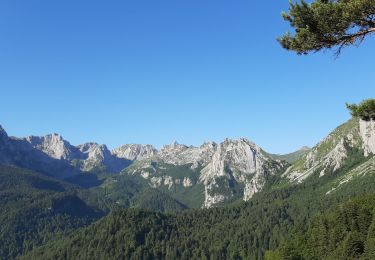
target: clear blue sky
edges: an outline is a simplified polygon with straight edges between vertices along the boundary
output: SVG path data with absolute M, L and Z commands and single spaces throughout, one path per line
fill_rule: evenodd
M 304 145 L 312 146 L 349 117 L 344 102 L 357 102 L 375 95 L 374 59 L 375 55 L 375 37 L 370 38 L 359 47 L 347 48 L 339 59 L 334 59 L 332 52 L 301 56 L 286 51 L 279 47 L 275 39 L 289 28 L 279 14 L 288 7 L 288 0 L 268 1 L 230 0 L 150 0 L 94 1 L 66 0 L 62 1 L 40 0 L 2 0 L 0 6 L 0 122 L 10 135 L 20 136 L 37 135 L 58 132 L 73 144 L 94 141 L 107 144 L 111 148 L 127 143 L 150 143 L 159 147 L 174 140 L 187 144 L 198 145 L 206 140 L 220 141 L 226 138 L 248 137 L 269 152 L 280 153 L 290 152 Z

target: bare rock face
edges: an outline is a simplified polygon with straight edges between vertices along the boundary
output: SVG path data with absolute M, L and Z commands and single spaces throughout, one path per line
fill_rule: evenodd
M 364 153 L 366 157 L 370 154 L 375 154 L 375 120 L 366 121 L 362 120 L 360 120 L 360 134 L 363 141 L 363 145 Z
M 63 139 L 59 134 L 53 133 L 55 134 L 50 134 L 43 137 L 31 136 L 27 137 L 25 140 L 31 144 L 33 148 L 37 149 L 45 153 L 51 157 L 55 159 L 64 160 L 71 160 L 79 156 L 79 152 L 77 148 L 73 146 L 68 142 Z
M 375 124 L 374 120 L 366 121 L 355 118 L 340 126 L 331 133 L 323 140 L 318 144 L 306 155 L 287 170 L 284 175 L 292 181 L 301 182 L 313 174 L 318 173 L 320 177 L 337 171 L 344 165 L 349 156 L 349 151 L 355 149 L 362 152 L 365 157 L 375 153 Z
M 139 170 L 135 169 L 130 170 L 132 174 L 139 172 L 141 176 L 147 176 L 150 180 L 150 186 L 155 187 L 165 186 L 170 189 L 173 185 L 182 184 L 186 188 L 200 184 L 204 184 L 204 193 L 205 199 L 203 207 L 208 208 L 234 199 L 239 195 L 234 192 L 235 186 L 242 186 L 243 191 L 242 198 L 247 201 L 257 192 L 261 191 L 264 186 L 267 176 L 275 174 L 283 168 L 287 164 L 285 162 L 275 161 L 263 153 L 258 146 L 246 139 L 232 140 L 228 139 L 218 145 L 213 142 L 207 142 L 199 147 L 187 146 L 175 142 L 169 145 L 164 146 L 155 156 L 155 160 L 160 161 L 171 166 L 192 165 L 191 169 L 196 170 L 200 169 L 198 182 L 193 182 L 188 178 L 182 176 L 174 179 L 170 176 L 161 176 L 156 169 L 146 175 L 143 169 L 153 167 L 149 164 L 143 164 L 139 163 Z
M 2 127 L 0 124 L 0 162 L 4 162 L 3 163 L 9 160 L 9 152 L 6 151 L 9 149 L 9 144 L 10 140 L 6 132 Z
M 35 137 L 23 138 L 9 137 L 2 127 L 0 129 L 0 163 L 8 165 L 13 165 L 34 170 L 43 173 L 59 178 L 66 178 L 78 173 L 78 172 L 75 168 L 71 166 L 69 162 L 63 159 L 71 156 L 75 152 L 73 147 L 68 143 L 61 139 L 63 138 L 56 135 L 52 135 L 44 137 Z
M 113 150 L 112 154 L 120 158 L 122 158 L 127 159 L 132 161 L 150 158 L 156 155 L 158 151 L 151 145 L 128 144 L 127 144 Z
M 168 145 L 164 145 L 158 154 L 158 158 L 162 159 L 165 163 L 167 163 L 175 165 L 182 165 L 192 163 L 196 160 L 198 160 L 199 152 L 197 148 L 193 147 L 189 147 L 187 146 L 174 141 L 173 143 Z
M 80 171 L 90 171 L 100 169 L 106 170 L 111 172 L 116 171 L 120 171 L 122 166 L 125 167 L 129 164 L 125 162 L 121 163 L 121 159 L 111 155 L 111 153 L 105 145 L 100 145 L 96 143 L 88 143 L 77 146 L 72 146 L 69 142 L 65 140 L 58 134 L 50 134 L 42 137 L 32 136 L 23 139 L 30 144 L 33 149 L 40 151 L 44 153 L 51 158 L 64 161 Z
M 8 139 L 8 136 L 6 132 L 0 124 L 0 141 L 5 141 L 5 139 Z
M 225 166 L 229 164 L 231 167 L 235 167 L 239 172 L 253 173 L 257 171 L 257 169 L 261 168 L 262 161 L 258 156 L 262 156 L 259 147 L 245 139 L 235 140 L 230 140 L 226 140 L 220 144 L 218 148 L 214 154 L 210 163 L 206 166 L 202 172 L 201 178 L 203 181 L 207 181 L 213 177 L 218 176 L 225 176 L 226 174 Z
M 6 132 L 2 127 L 0 124 L 0 162 L 4 163 L 10 159 L 8 159 L 9 155 L 9 151 L 7 155 L 7 150 L 9 147 L 9 138 Z
M 183 179 L 183 185 L 185 188 L 190 187 L 194 186 L 193 185 L 193 184 L 190 178 L 186 177 Z
M 52 174 L 56 173 L 56 177 L 65 178 L 77 173 L 89 171 L 100 171 L 133 175 L 137 174 L 149 183 L 151 187 L 157 188 L 161 187 L 173 191 L 175 186 L 178 190 L 184 189 L 188 190 L 192 189 L 195 194 L 200 190 L 204 196 L 204 202 L 202 206 L 208 208 L 240 198 L 248 200 L 256 193 L 262 190 L 268 176 L 278 172 L 288 164 L 282 161 L 274 160 L 261 150 L 258 146 L 246 139 L 232 140 L 227 139 L 221 143 L 207 142 L 198 147 L 188 146 L 174 142 L 170 145 L 166 145 L 159 151 L 150 145 L 138 145 L 134 144 L 124 145 L 111 151 L 104 145 L 93 143 L 87 143 L 77 146 L 72 145 L 57 134 L 52 134 L 41 137 L 31 136 L 23 139 L 9 138 L 4 130 L 0 127 L 0 162 L 7 163 L 22 162 L 20 166 Z
M 276 161 L 264 153 L 258 146 L 246 139 L 232 140 L 227 139 L 219 144 L 212 142 L 207 142 L 199 147 L 188 146 L 180 144 L 176 142 L 165 146 L 150 160 L 140 160 L 126 170 L 131 175 L 137 174 L 149 181 L 149 185 L 155 188 L 164 187 L 169 190 L 174 186 L 179 186 L 188 189 L 195 187 L 197 185 L 203 189 L 204 201 L 202 207 L 208 208 L 240 198 L 248 200 L 257 192 L 262 190 L 268 176 L 280 172 L 288 163 L 281 161 Z M 174 172 L 172 177 L 169 172 Z M 242 195 L 237 192 L 242 190 Z M 195 176 L 193 180 L 190 176 Z M 174 168 L 179 170 L 175 171 Z
M 117 157 L 111 154 L 111 153 L 105 145 L 100 145 L 96 143 L 87 143 L 82 145 L 76 146 L 71 145 L 68 141 L 64 140 L 59 134 L 50 134 L 42 137 L 32 136 L 20 139 L 16 138 L 11 138 L 11 144 L 9 148 L 14 153 L 13 158 L 29 166 L 28 161 L 38 163 L 42 169 L 49 168 L 42 171 L 47 173 L 54 172 L 59 173 L 59 177 L 62 178 L 68 177 L 73 174 L 77 174 L 82 171 L 86 172 L 100 169 L 111 172 L 118 172 L 130 164 L 129 160 Z M 30 166 L 29 168 L 40 171 L 40 169 Z M 60 172 L 67 172 L 63 174 Z
M 221 203 L 231 199 L 234 195 L 230 187 L 235 183 L 244 186 L 243 199 L 248 200 L 257 192 L 261 191 L 268 175 L 273 175 L 283 168 L 287 163 L 279 161 L 274 161 L 265 155 L 258 146 L 246 139 L 232 140 L 228 139 L 221 143 L 213 156 L 211 161 L 201 172 L 200 180 L 205 184 L 205 198 L 204 207 L 209 208 L 217 203 Z
M 213 142 L 209 142 L 205 143 L 200 147 L 188 146 L 174 142 L 172 144 L 163 146 L 163 148 L 158 152 L 157 157 L 166 163 L 174 165 L 183 165 L 192 164 L 192 169 L 198 168 L 198 166 L 204 164 L 208 163 L 217 148 L 217 144 Z
M 100 145 L 96 143 L 90 142 L 92 143 L 86 143 L 82 145 L 78 146 L 79 149 L 83 155 L 83 164 L 80 168 L 84 171 L 89 171 L 104 165 L 110 160 L 111 154 L 110 152 L 105 145 Z
M 109 150 L 106 145 L 94 143 L 92 142 L 90 143 L 86 143 L 82 145 L 78 146 L 79 150 L 83 154 L 79 157 L 82 158 L 81 162 L 84 162 L 80 166 L 81 170 L 86 171 L 101 170 L 105 170 L 109 172 L 119 172 L 126 167 L 131 163 L 129 160 L 122 158 L 114 156 Z

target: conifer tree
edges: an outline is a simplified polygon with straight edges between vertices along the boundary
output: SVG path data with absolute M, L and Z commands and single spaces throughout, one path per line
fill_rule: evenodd
M 306 54 L 310 52 L 314 52 L 326 49 L 336 48 L 337 56 L 345 46 L 360 44 L 366 37 L 375 32 L 375 0 L 316 0 L 309 4 L 303 0 L 300 2 L 294 3 L 290 0 L 290 4 L 289 11 L 282 14 L 283 18 L 294 28 L 295 33 L 288 32 L 278 39 L 283 48 L 302 54 Z

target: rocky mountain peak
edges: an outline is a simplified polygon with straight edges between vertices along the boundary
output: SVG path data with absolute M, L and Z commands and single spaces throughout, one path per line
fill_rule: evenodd
M 172 143 L 168 145 L 164 145 L 161 150 L 162 154 L 164 152 L 176 152 L 183 151 L 189 148 L 188 146 L 181 144 L 180 145 L 177 141 L 173 141 Z
M 211 160 L 201 172 L 200 180 L 205 184 L 205 198 L 204 207 L 208 208 L 218 203 L 221 203 L 231 199 L 234 195 L 230 188 L 233 183 L 242 183 L 245 187 L 243 193 L 243 199 L 248 200 L 257 192 L 263 188 L 267 174 L 275 174 L 285 166 L 283 162 L 274 162 L 273 167 L 269 163 L 270 159 L 262 153 L 261 149 L 257 145 L 245 138 L 242 138 L 237 140 L 227 139 L 218 146 Z M 221 183 L 221 189 L 230 191 L 225 195 L 217 189 L 219 183 Z
M 6 132 L 0 124 L 0 143 L 4 143 L 8 140 L 8 136 Z
M 99 147 L 99 144 L 94 142 L 88 142 L 77 146 L 81 152 L 86 153 L 93 149 L 95 149 Z
M 78 146 L 80 151 L 84 154 L 87 155 L 88 158 L 99 158 L 103 159 L 107 156 L 110 156 L 111 154 L 106 145 L 93 142 L 89 142 L 82 145 Z
M 112 156 L 111 152 L 109 150 L 106 145 L 100 144 L 94 142 L 90 142 L 78 146 L 79 149 L 82 154 L 81 158 L 82 158 L 83 165 L 81 165 L 81 169 L 84 171 L 90 171 L 94 169 L 106 166 L 110 169 L 112 168 L 111 166 Z
M 13 152 L 7 156 L 3 155 L 2 162 L 13 163 L 15 158 L 24 162 L 23 167 L 40 169 L 44 172 L 55 174 L 56 169 L 65 169 L 55 175 L 59 177 L 64 178 L 83 171 L 118 173 L 127 168 L 131 174 L 137 174 L 149 181 L 150 186 L 155 187 L 166 185 L 169 189 L 174 185 L 180 185 L 184 189 L 190 189 L 197 185 L 194 189 L 200 190 L 204 196 L 204 207 L 211 207 L 220 203 L 240 198 L 247 200 L 263 188 L 266 176 L 270 174 L 274 174 L 284 166 L 280 162 L 272 160 L 269 156 L 265 156 L 259 147 L 247 139 L 243 138 L 235 140 L 229 138 L 218 144 L 214 142 L 206 142 L 199 147 L 189 146 L 175 142 L 164 146 L 159 152 L 151 145 L 128 144 L 110 151 L 106 145 L 90 142 L 74 147 L 59 134 L 52 134 L 41 137 L 31 136 L 21 139 L 10 139 L 9 148 L 3 150 Z M 0 127 L 0 136 L 7 137 L 6 133 Z M 0 148 L 7 147 L 3 144 Z M 239 193 L 240 189 L 244 194 Z
M 134 161 L 135 160 L 146 159 L 151 157 L 157 154 L 158 151 L 151 145 L 128 144 L 127 144 L 113 150 L 112 153 L 113 154 L 120 158 L 122 158 Z
M 208 142 L 204 142 L 200 147 L 202 149 L 215 149 L 217 147 L 217 143 L 216 143 L 212 141 L 206 141 Z
M 62 138 L 59 134 L 53 133 L 42 137 L 34 136 L 30 136 L 25 139 L 32 147 L 41 151 L 45 153 L 51 157 L 55 159 L 64 160 L 69 160 L 75 157 L 77 152 L 77 148 L 73 146 L 68 142 Z
M 301 151 L 307 151 L 311 150 L 311 148 L 307 146 L 303 146 L 298 150 Z
M 204 174 L 200 177 L 205 181 L 209 180 L 213 177 L 218 176 L 224 176 L 226 173 L 225 165 L 230 165 L 240 171 L 246 173 L 253 173 L 257 171 L 257 167 L 262 165 L 260 163 L 258 164 L 259 159 L 266 160 L 266 159 L 261 152 L 259 147 L 245 138 L 242 138 L 237 140 L 229 139 L 225 139 L 218 147 L 213 155 L 212 160 L 208 166 L 204 170 Z
M 2 136 L 8 137 L 7 133 L 6 132 L 2 126 L 0 124 L 0 137 L 4 137 Z
M 364 121 L 366 120 L 360 120 L 359 126 L 360 128 L 360 134 L 363 141 L 364 156 L 365 154 L 366 158 L 370 153 L 375 154 L 375 120 L 370 119 L 372 120 Z

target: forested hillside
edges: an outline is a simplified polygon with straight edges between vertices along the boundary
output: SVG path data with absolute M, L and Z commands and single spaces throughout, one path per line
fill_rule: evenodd
M 327 212 L 322 214 L 318 214 L 311 219 L 307 230 L 299 231 L 298 230 L 294 233 L 293 237 L 285 242 L 276 251 L 267 252 L 266 259 L 270 260 L 295 259 L 375 259 L 375 194 L 355 198 L 338 206 L 334 212 Z
M 102 199 L 97 198 L 92 194 L 86 192 L 80 193 L 78 187 L 42 175 L 28 170 L 10 166 L 0 166 L 0 205 L 1 209 L 0 216 L 0 259 L 10 259 L 29 250 L 35 246 L 40 245 L 51 239 L 56 239 L 80 227 L 86 226 L 104 215 L 109 209 L 102 203 L 98 202 Z
M 375 181 L 374 172 L 353 180 L 350 184 L 332 193 L 327 194 L 333 183 L 350 169 L 370 159 L 359 157 L 346 166 L 342 171 L 322 177 L 314 175 L 301 184 L 282 184 L 280 177 L 274 177 L 268 180 L 268 186 L 265 191 L 257 195 L 250 202 L 244 202 L 225 207 L 202 210 L 191 210 L 175 214 L 164 214 L 132 209 L 119 209 L 98 222 L 63 239 L 46 245 L 27 254 L 23 259 L 63 259 L 67 257 L 71 259 L 116 259 L 120 258 L 135 259 L 210 259 L 263 259 L 266 250 L 276 250 L 282 242 L 289 241 L 291 235 L 297 231 L 304 231 L 310 228 L 306 225 L 311 217 L 336 209 L 338 205 L 354 197 L 373 192 Z
M 375 131 L 372 119 L 365 121 L 355 117 L 337 128 L 313 148 L 305 152 L 291 165 L 281 161 L 274 161 L 265 154 L 254 161 L 257 150 L 246 140 L 224 142 L 211 163 L 199 174 L 193 164 L 174 165 L 151 160 L 139 161 L 119 174 L 99 173 L 88 173 L 77 178 L 69 178 L 70 183 L 32 171 L 11 166 L 0 166 L 0 206 L 4 209 L 0 216 L 0 258 L 6 259 L 234 259 L 371 259 L 374 253 L 374 234 L 375 170 L 374 141 Z M 247 200 L 235 194 L 238 188 L 235 180 L 245 176 L 224 165 L 228 157 L 233 165 L 244 168 L 263 162 L 266 168 L 258 168 L 258 177 L 250 175 L 247 183 L 254 191 Z M 189 148 L 176 144 L 168 149 L 168 160 L 194 159 L 204 148 Z M 218 195 L 211 197 L 201 177 L 216 173 L 217 165 L 224 177 L 212 179 L 211 187 Z M 204 198 L 218 198 L 227 191 L 233 199 L 212 201 L 209 208 L 201 208 Z M 223 191 L 220 181 L 229 181 L 230 189 Z M 181 149 L 190 156 L 180 158 Z M 264 169 L 274 169 L 270 173 Z M 251 181 L 257 179 L 258 183 Z

